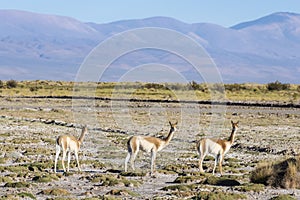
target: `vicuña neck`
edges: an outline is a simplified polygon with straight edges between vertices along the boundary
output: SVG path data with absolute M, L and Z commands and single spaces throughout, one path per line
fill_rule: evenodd
M 235 138 L 235 134 L 237 130 L 236 128 L 233 128 L 230 136 L 228 141 L 230 141 L 230 144 L 233 144 Z
M 164 140 L 166 143 L 167 145 L 172 139 L 175 131 L 174 128 L 171 128 L 171 129 L 168 135 Z
M 81 134 L 78 140 L 81 145 L 82 143 L 83 142 L 86 131 L 86 129 L 83 129 Z

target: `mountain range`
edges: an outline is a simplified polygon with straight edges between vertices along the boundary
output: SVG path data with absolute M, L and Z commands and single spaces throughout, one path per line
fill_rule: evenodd
M 169 17 L 155 17 L 143 19 L 126 20 L 103 24 L 88 22 L 83 22 L 69 17 L 34 13 L 16 10 L 0 10 L 0 80 L 74 80 L 78 70 L 87 55 L 101 42 L 117 33 L 137 28 L 148 27 L 157 27 L 171 29 L 189 36 L 203 46 L 216 64 L 224 82 L 229 83 L 254 82 L 265 83 L 278 80 L 282 82 L 295 83 L 300 83 L 300 14 L 284 12 L 274 13 L 252 21 L 237 24 L 231 27 L 224 27 L 216 24 L 206 23 L 197 23 L 189 24 Z M 170 66 L 177 66 L 177 70 L 189 81 L 193 80 L 201 82 L 198 77 L 194 77 L 194 72 L 190 71 L 189 67 L 185 67 L 185 63 L 176 56 L 169 53 L 152 50 L 143 50 L 135 52 L 116 61 L 105 77 L 104 81 L 117 81 L 120 76 L 136 66 L 151 63 L 159 63 Z

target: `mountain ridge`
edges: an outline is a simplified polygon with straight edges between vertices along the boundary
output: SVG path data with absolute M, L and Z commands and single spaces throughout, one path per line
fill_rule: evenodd
M 35 79 L 68 80 L 73 80 L 81 63 L 91 50 L 97 46 L 100 42 L 117 33 L 136 28 L 149 27 L 158 27 L 171 29 L 187 35 L 201 44 L 210 55 L 217 65 L 225 82 L 256 82 L 263 83 L 278 80 L 284 82 L 299 83 L 300 69 L 300 55 L 296 52 L 300 52 L 300 14 L 284 12 L 275 13 L 250 21 L 237 24 L 228 28 L 215 24 L 202 22 L 189 24 L 170 17 L 159 16 L 142 19 L 123 20 L 102 24 L 91 22 L 83 22 L 69 17 L 14 10 L 0 10 L 0 16 L 2 20 L 0 24 L 0 79 L 14 79 L 18 80 Z M 114 73 L 124 73 L 133 66 L 144 64 L 135 60 L 178 66 L 183 63 L 172 55 L 164 54 L 160 57 L 156 51 L 143 51 L 132 55 L 122 61 L 125 63 L 117 62 L 118 66 L 107 76 L 107 81 L 118 81 L 113 78 Z M 193 73 L 187 68 L 183 70 L 184 66 L 180 66 L 179 73 L 183 73 L 187 80 L 193 80 Z

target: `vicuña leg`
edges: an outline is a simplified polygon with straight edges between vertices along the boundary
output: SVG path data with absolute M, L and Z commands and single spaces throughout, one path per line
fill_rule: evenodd
M 128 170 L 128 162 L 130 162 L 130 165 L 133 171 L 135 170 L 134 162 L 137 155 L 137 151 L 136 153 L 130 152 L 128 152 L 128 153 L 125 160 L 125 172 L 129 171 Z
M 67 172 L 69 172 L 69 169 L 71 157 L 71 152 L 69 150 L 68 154 L 67 167 Z
M 57 144 L 56 149 L 55 162 L 54 169 L 55 174 L 57 170 L 57 163 L 58 159 L 61 149 Z
M 66 171 L 65 164 L 64 164 L 66 156 L 66 154 L 67 152 L 63 150 L 62 163 L 63 169 L 65 173 Z
M 128 166 L 127 168 L 128 164 L 128 163 L 131 157 L 131 152 L 128 152 L 128 153 L 125 160 L 125 172 L 127 172 Z
M 215 173 L 215 171 L 217 163 L 219 163 L 220 158 L 220 154 L 217 154 L 215 158 L 215 160 L 212 174 L 214 175 Z
M 204 173 L 203 166 L 203 162 L 206 155 L 206 151 L 205 153 L 204 150 L 200 144 L 198 148 L 199 158 L 199 163 L 198 161 L 199 166 L 199 169 L 201 173 Z
M 153 149 L 151 152 L 151 173 L 150 171 L 152 177 L 154 174 L 155 165 L 156 153 Z
M 201 154 L 200 156 L 199 163 L 199 169 L 201 173 L 204 173 L 203 166 L 202 165 L 205 155 Z
M 224 157 L 223 153 L 222 155 L 221 153 L 219 160 L 219 168 L 221 176 L 223 175 L 222 166 L 223 161 Z
M 81 171 L 80 164 L 79 163 L 78 152 L 77 151 L 73 152 L 75 153 L 75 156 L 77 164 L 78 170 Z
M 135 166 L 134 162 L 136 158 L 138 151 L 137 151 L 133 153 L 132 151 L 131 155 L 130 160 L 131 167 L 133 171 L 135 170 Z

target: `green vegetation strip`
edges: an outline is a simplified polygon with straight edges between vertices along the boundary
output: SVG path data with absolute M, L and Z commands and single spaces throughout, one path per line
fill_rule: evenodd
M 218 83 L 212 84 L 192 82 L 188 83 L 149 83 L 135 82 L 129 83 L 84 82 L 80 83 L 56 81 L 44 81 L 40 80 L 34 81 L 13 81 L 15 80 L 3 81 L 0 80 L 0 94 L 2 97 L 41 98 L 80 98 L 84 97 L 93 98 L 104 100 L 120 100 L 141 101 L 184 102 L 211 103 L 210 101 L 213 97 L 222 103 L 229 103 L 233 102 L 234 104 L 245 101 L 255 103 L 260 102 L 271 103 L 266 105 L 273 106 L 279 103 L 288 106 L 299 105 L 300 95 L 300 85 L 284 83 L 277 81 L 266 84 L 245 83 L 239 84 L 228 84 Z

